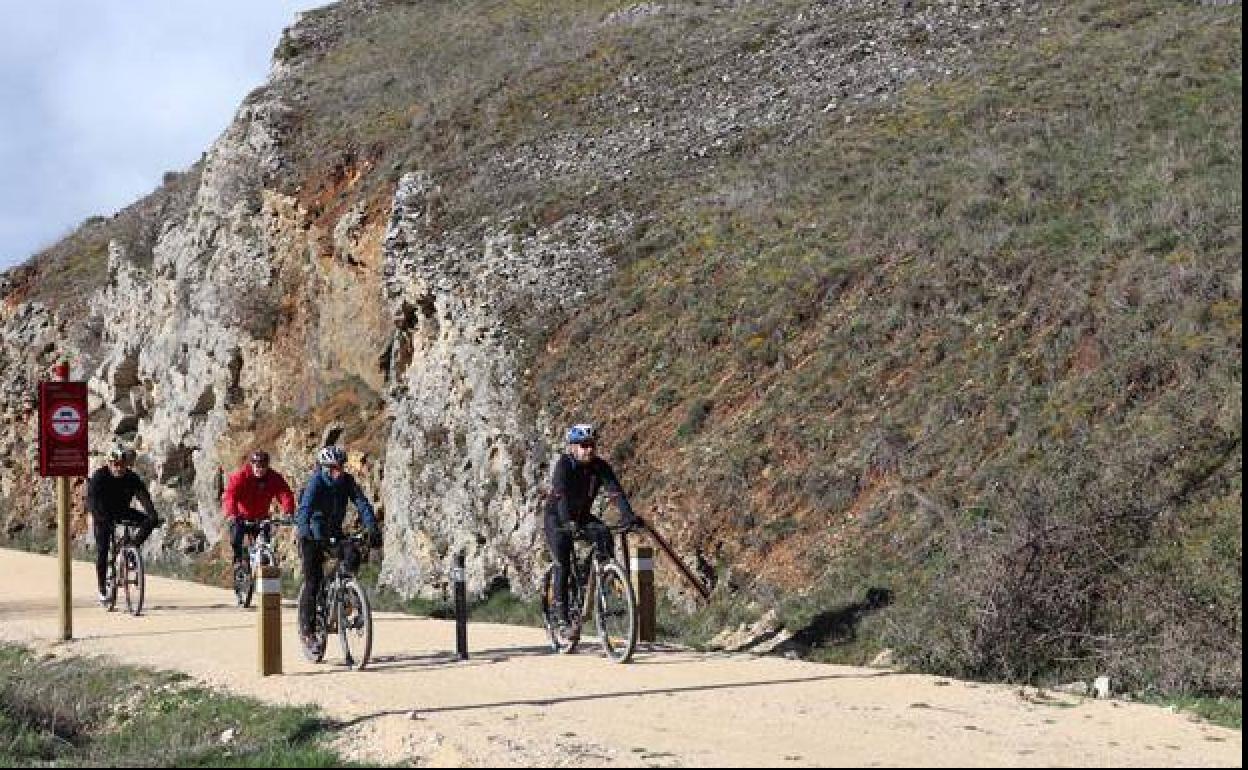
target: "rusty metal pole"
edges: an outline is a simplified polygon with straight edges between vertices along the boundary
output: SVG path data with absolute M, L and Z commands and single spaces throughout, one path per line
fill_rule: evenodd
M 675 552 L 671 546 L 651 525 L 647 524 L 646 531 L 660 548 L 670 559 L 689 584 L 695 588 L 705 601 L 710 599 L 710 589 L 692 573 Z

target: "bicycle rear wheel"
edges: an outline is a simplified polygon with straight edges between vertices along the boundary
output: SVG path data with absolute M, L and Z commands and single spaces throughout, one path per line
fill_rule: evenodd
M 346 665 L 358 670 L 363 669 L 370 659 L 373 635 L 371 610 L 367 596 L 362 586 L 355 579 L 346 579 L 340 588 L 338 608 L 340 614 L 338 620 L 338 631 Z
M 635 650 L 637 641 L 637 620 L 636 603 L 632 587 L 622 567 L 614 560 L 603 565 L 595 591 L 595 618 L 601 644 L 605 653 L 613 662 L 622 663 L 630 660 Z
M 141 613 L 145 595 L 145 573 L 141 554 L 135 546 L 126 546 L 122 548 L 121 561 L 124 566 L 123 583 L 127 608 L 130 613 L 137 616 Z

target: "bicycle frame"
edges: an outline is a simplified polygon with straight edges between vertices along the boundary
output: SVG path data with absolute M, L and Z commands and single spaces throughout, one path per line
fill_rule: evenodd
M 602 564 L 596 545 L 590 544 L 588 555 L 578 564 L 574 558 L 572 565 L 575 583 L 581 594 L 578 610 L 577 627 L 582 626 L 589 617 L 592 610 L 593 597 L 598 583 Z
M 119 521 L 113 527 L 111 545 L 113 549 L 112 553 L 116 554 L 121 548 L 130 546 L 141 525 L 125 521 Z
M 140 551 L 134 543 L 135 535 L 142 525 L 130 522 L 122 521 L 116 523 L 111 534 L 110 544 L 112 549 L 108 567 L 108 601 L 106 606 L 109 611 L 115 608 L 118 592 L 125 590 L 127 609 L 131 614 L 137 615 L 141 613 L 143 605 L 145 574 Z M 126 552 L 132 549 L 134 553 L 133 570 L 127 560 Z M 132 572 L 137 576 L 133 581 L 130 576 Z M 132 596 L 132 586 L 138 596 Z
M 333 551 L 330 556 L 336 560 L 334 568 L 322 581 L 315 610 L 318 621 L 326 636 L 335 633 L 339 634 L 346 664 L 353 668 L 363 668 L 368 663 L 372 642 L 372 620 L 367 595 L 356 579 L 353 569 L 348 566 L 351 550 L 363 546 L 357 538 L 352 537 L 330 544 Z M 362 631 L 363 637 L 355 642 L 349 642 L 349 634 Z M 317 654 L 316 662 L 324 655 L 325 638 Z M 355 594 L 348 607 L 347 593 Z
M 557 590 L 554 584 L 556 565 L 549 565 L 543 578 L 542 607 L 547 632 L 553 651 L 561 653 L 574 653 L 580 641 L 582 628 L 592 621 L 597 628 L 599 641 L 606 656 L 616 663 L 626 662 L 631 659 L 637 640 L 636 602 L 627 571 L 614 556 L 598 546 L 603 539 L 595 536 L 585 537 L 579 532 L 575 538 L 569 565 L 567 604 L 567 629 L 562 628 L 561 620 L 552 614 Z M 625 537 L 630 528 L 608 526 L 608 530 Z M 622 547 L 627 554 L 627 543 Z
M 591 616 L 593 609 L 593 601 L 602 572 L 611 558 L 600 553 L 596 543 L 591 541 L 578 540 L 578 544 L 574 546 L 570 566 L 571 572 L 569 590 L 577 590 L 581 592 L 575 608 L 577 615 L 574 625 L 580 628 Z M 627 531 L 607 525 L 607 529 L 614 534 L 619 534 L 623 553 L 627 555 L 628 551 L 627 538 Z M 578 548 L 589 551 L 583 558 L 579 558 L 576 552 Z M 625 562 L 622 567 L 627 575 L 628 567 Z
M 251 536 L 248 552 L 250 565 L 253 573 L 261 566 L 278 566 L 276 552 L 273 547 L 273 543 L 266 534 L 266 530 L 273 525 L 272 521 L 266 519 L 257 522 L 257 532 Z M 261 555 L 268 555 L 267 565 L 261 564 L 260 559 Z

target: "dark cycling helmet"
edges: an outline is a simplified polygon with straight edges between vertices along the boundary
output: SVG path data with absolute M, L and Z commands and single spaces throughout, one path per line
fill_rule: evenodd
M 568 444 L 592 444 L 596 442 L 596 432 L 594 428 L 591 424 L 575 424 L 568 430 L 566 439 Z
M 249 455 L 248 460 L 251 463 L 264 466 L 268 466 L 270 462 L 270 457 L 267 451 L 261 450 L 255 450 Z
M 345 450 L 337 446 L 332 445 L 324 447 L 319 451 L 317 461 L 320 466 L 344 466 L 347 460 L 347 454 Z

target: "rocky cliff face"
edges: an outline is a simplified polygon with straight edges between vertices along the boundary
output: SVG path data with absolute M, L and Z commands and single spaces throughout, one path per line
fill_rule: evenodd
M 886 100 L 909 81 L 953 71 L 991 27 L 1036 10 L 1014 3 L 929 8 L 896 15 L 847 2 L 752 20 L 749 2 L 707 10 L 695 5 L 613 4 L 582 10 L 570 50 L 589 52 L 637 33 L 666 40 L 673 25 L 699 30 L 694 38 L 670 41 L 679 55 L 698 56 L 696 75 L 663 83 L 657 71 L 626 75 L 591 101 L 592 109 L 622 120 L 622 129 L 564 125 L 476 155 L 481 170 L 470 180 L 414 170 L 378 183 L 378 151 L 347 149 L 325 167 L 297 169 L 296 150 L 307 144 L 308 106 L 318 95 L 309 73 L 336 57 L 346 59 L 366 34 L 352 28 L 403 10 L 388 3 L 353 2 L 309 14 L 283 36 L 269 82 L 246 99 L 231 125 L 174 193 L 158 194 L 104 228 L 96 277 L 51 303 L 33 298 L 31 283 L 47 282 L 59 263 L 48 256 L 5 278 L 3 314 L 4 471 L 0 499 L 9 534 L 48 525 L 49 493 L 35 477 L 31 388 L 55 357 L 69 357 L 73 375 L 91 385 L 91 449 L 101 454 L 114 439 L 134 444 L 158 505 L 173 521 L 159 547 L 190 553 L 218 545 L 223 534 L 218 502 L 223 478 L 252 445 L 266 446 L 296 487 L 303 481 L 316 446 L 335 440 L 355 451 L 355 469 L 386 520 L 383 580 L 405 594 L 438 594 L 454 554 L 465 552 L 473 590 L 502 575 L 520 588 L 532 587 L 540 541 L 538 505 L 560 430 L 534 396 L 527 366 L 548 332 L 611 279 L 620 245 L 643 215 L 626 204 L 603 207 L 593 201 L 602 185 L 622 185 L 654 159 L 696 165 L 733 151 L 749 132 L 779 127 L 786 142 L 799 140 L 816 117 Z M 498 202 L 477 220 L 456 209 L 466 198 L 453 184 L 517 191 L 535 199 L 566 184 L 585 187 L 586 206 L 561 206 L 521 222 L 525 206 Z M 910 32 L 926 40 L 927 51 L 903 43 Z M 143 231 L 143 238 L 118 237 L 126 229 Z M 74 531 L 90 538 L 81 515 Z
M 57 357 L 71 361 L 71 378 L 89 382 L 92 450 L 96 466 L 114 440 L 138 447 L 138 467 L 170 525 L 150 548 L 192 553 L 219 545 L 224 534 L 219 505 L 222 480 L 253 445 L 265 446 L 296 488 L 304 481 L 317 445 L 334 440 L 353 450 L 352 467 L 386 520 L 383 579 L 406 594 L 438 592 L 454 553 L 466 551 L 473 590 L 502 574 L 523 587 L 531 584 L 539 522 L 534 513 L 550 455 L 551 429 L 538 411 L 524 406 L 516 325 L 543 323 L 601 286 L 612 270 L 602 251 L 631 221 L 626 211 L 604 219 L 573 215 L 539 231 L 518 232 L 504 216 L 467 232 L 435 230 L 439 188 L 428 173 L 407 173 L 384 203 L 360 194 L 333 215 L 278 191 L 288 161 L 282 148 L 299 61 L 278 64 L 267 86 L 252 94 L 200 164 L 197 184 L 183 206 L 163 212 L 148 250 L 137 253 L 121 238 L 108 243 L 106 276 L 60 313 L 29 297 L 30 269 L 5 278 L 2 343 L 5 470 L 0 495 L 9 535 L 52 526 L 50 492 L 36 477 L 33 388 Z M 290 33 L 308 45 L 329 37 L 322 20 Z M 357 170 L 335 169 L 328 177 L 350 197 Z M 77 514 L 74 533 L 89 541 L 85 515 Z
M 358 245 L 363 235 L 334 237 L 319 230 L 291 199 L 269 189 L 283 165 L 277 126 L 283 113 L 280 69 L 267 87 L 255 92 L 202 160 L 196 186 L 185 206 L 164 213 L 148 253 L 130 253 L 121 238 L 108 245 L 106 278 L 84 289 L 85 301 L 64 307 L 60 316 L 38 302 L 24 300 L 30 288 L 18 283 L 26 274 L 16 270 L 4 286 L 3 351 L 6 417 L 4 438 L 9 463 L 0 492 L 11 533 L 25 527 L 29 490 L 44 488 L 31 476 L 35 427 L 29 402 L 32 386 L 53 358 L 64 357 L 71 361 L 71 378 L 89 381 L 92 453 L 100 456 L 117 439 L 139 448 L 139 471 L 147 478 L 159 510 L 174 521 L 164 542 L 151 547 L 178 547 L 189 552 L 217 542 L 223 533 L 219 502 L 221 478 L 257 440 L 273 447 L 281 469 L 299 483 L 320 428 L 296 419 L 339 380 L 353 376 L 379 384 L 374 352 L 383 343 L 376 253 Z M 369 478 L 367 456 L 362 480 L 377 494 L 377 478 Z
M 466 553 L 470 585 L 480 587 L 497 575 L 528 587 L 535 581 L 533 551 L 538 546 L 540 485 L 549 468 L 552 427 L 539 411 L 526 409 L 516 324 L 553 319 L 600 287 L 613 268 L 604 248 L 630 225 L 624 212 L 607 221 L 573 215 L 530 236 L 508 231 L 507 222 L 490 222 L 476 239 L 436 237 L 429 226 L 438 189 L 427 174 L 415 173 L 401 179 L 384 244 L 384 290 L 397 326 L 389 351 L 389 405 L 395 418 L 386 451 L 384 498 L 390 519 L 384 580 L 408 592 L 445 583 L 445 567 L 456 552 Z

